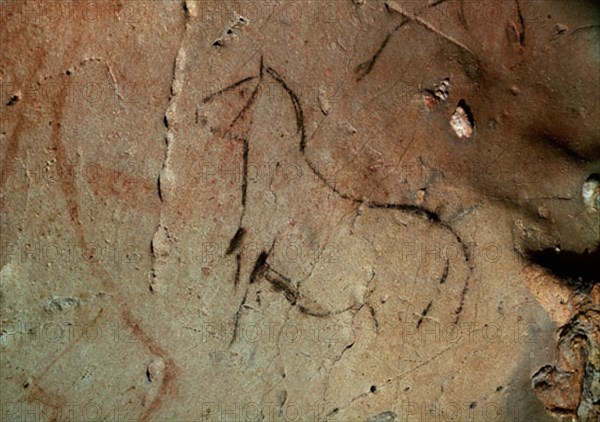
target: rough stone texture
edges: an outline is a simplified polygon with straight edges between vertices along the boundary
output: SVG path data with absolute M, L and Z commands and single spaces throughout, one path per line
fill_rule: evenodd
M 598 256 L 600 222 L 593 189 L 582 197 L 582 185 L 598 180 L 600 169 L 600 47 L 598 8 L 588 1 L 384 1 L 376 0 L 217 2 L 187 1 L 1 2 L 1 177 L 0 346 L 2 420 L 25 420 L 28 413 L 42 420 L 333 420 L 345 421 L 544 420 L 563 418 L 597 419 L 600 394 Z M 449 123 L 458 106 L 474 133 L 459 139 Z

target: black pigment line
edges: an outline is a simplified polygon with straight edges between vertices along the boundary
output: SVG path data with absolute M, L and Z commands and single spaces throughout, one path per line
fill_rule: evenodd
M 461 296 L 460 302 L 458 307 L 455 311 L 455 315 L 454 324 L 458 324 L 464 306 L 466 295 L 468 292 L 469 287 L 468 282 L 468 278 L 467 281 L 464 286 L 462 291 Z
M 266 251 L 262 251 L 257 258 L 250 276 L 249 283 L 252 284 L 261 276 L 264 271 L 268 266 L 267 261 L 269 255 Z
M 238 249 L 242 242 L 244 235 L 245 237 L 246 231 L 243 227 L 239 227 L 234 235 L 231 240 L 228 248 L 226 252 L 226 255 L 230 255 Z
M 357 82 L 361 80 L 370 73 L 379 57 L 387 45 L 391 38 L 392 33 L 388 33 L 376 52 L 369 60 L 364 62 L 360 64 L 356 67 L 355 72 L 361 75 L 357 78 Z
M 447 257 L 444 270 L 441 277 L 440 276 L 439 284 L 444 284 L 448 276 L 449 270 L 449 260 Z
M 238 253 L 236 255 L 236 270 L 234 278 L 234 287 L 236 287 L 239 285 L 241 268 L 241 255 L 242 254 Z
M 235 89 L 236 88 L 245 83 L 255 79 L 255 77 L 251 76 L 245 78 L 230 85 L 205 97 L 201 100 L 203 102 L 201 103 L 206 103 L 210 101 L 216 97 L 220 96 L 225 93 Z
M 276 291 L 283 291 L 285 296 L 288 301 L 292 306 L 296 304 L 298 296 L 298 291 L 290 280 L 280 275 L 276 272 L 272 271 L 275 276 L 269 275 L 271 274 L 266 274 L 265 277 L 272 285 Z
M 419 328 L 422 323 L 425 316 L 427 316 L 427 315 L 430 310 L 432 306 L 432 302 L 431 300 L 422 312 L 420 317 L 417 323 L 416 327 Z
M 521 46 L 525 46 L 525 22 L 522 13 L 519 0 L 515 0 L 516 4 L 516 8 L 517 10 L 520 28 L 519 33 L 519 43 Z
M 260 60 L 260 65 L 259 80 L 262 81 L 264 76 L 264 57 L 262 54 Z
M 279 74 L 272 68 L 268 66 L 267 71 L 274 80 L 279 83 L 286 92 L 290 98 L 293 104 L 295 113 L 297 128 L 297 132 L 301 134 L 300 147 L 300 151 L 304 152 L 306 144 L 306 139 L 304 121 L 304 114 L 298 97 L 295 93 L 287 84 Z
M 260 88 L 260 84 L 257 84 L 250 97 L 244 106 L 230 124 L 229 129 L 233 128 L 233 127 L 245 114 L 252 106 L 255 102 L 257 97 L 258 91 Z
M 244 138 L 243 141 L 243 162 L 242 185 L 242 215 L 240 219 L 240 225 L 242 219 L 245 214 L 247 199 L 248 178 L 249 152 L 249 141 Z
M 248 289 L 246 289 L 244 296 L 236 312 L 235 317 L 235 321 L 233 333 L 232 338 L 229 344 L 229 349 L 233 345 L 237 338 L 239 326 L 242 314 L 243 307 L 246 303 L 248 291 Z

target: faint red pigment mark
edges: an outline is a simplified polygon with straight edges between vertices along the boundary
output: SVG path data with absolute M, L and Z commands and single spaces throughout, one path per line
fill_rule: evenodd
M 6 165 L 2 166 L 0 177 L 0 187 L 1 189 L 7 180 L 12 169 L 11 167 L 14 163 L 19 151 L 19 141 L 20 135 L 25 119 L 25 113 L 21 112 L 18 117 L 18 119 L 11 135 L 8 140 L 8 144 L 3 155 L 3 161 Z M 48 53 L 44 50 L 37 58 L 31 69 L 33 69 L 32 73 L 27 76 L 25 85 L 29 86 L 33 80 L 37 71 L 41 66 Z
M 28 403 L 37 402 L 41 403 L 45 407 L 54 411 L 49 416 L 47 412 L 43 413 L 50 417 L 48 421 L 54 422 L 58 421 L 66 402 L 65 397 L 59 394 L 47 391 L 34 382 L 31 388 L 27 401 Z
M 142 330 L 137 320 L 135 320 L 126 306 L 121 306 L 121 316 L 123 320 L 132 330 L 133 335 L 147 347 L 153 355 L 160 357 L 164 361 L 165 367 L 164 373 L 158 393 L 140 417 L 140 421 L 148 421 L 151 415 L 157 411 L 161 407 L 163 399 L 169 395 L 177 392 L 177 386 L 175 382 L 179 376 L 179 370 L 171 357 L 149 336 Z
M 178 377 L 178 370 L 173 360 L 157 343 L 142 330 L 139 324 L 133 318 L 128 307 L 122 297 L 122 293 L 98 262 L 90 262 L 94 273 L 101 279 L 103 284 L 114 293 L 113 300 L 118 306 L 122 319 L 132 330 L 134 334 L 151 353 L 163 359 L 165 363 L 165 375 L 161 382 L 159 393 L 152 401 L 141 417 L 141 421 L 147 421 L 153 413 L 158 410 L 167 394 L 174 391 L 173 385 Z M 66 200 L 78 243 L 83 250 L 88 250 L 87 242 L 78 215 L 78 205 L 76 199 L 77 191 L 73 180 L 69 178 L 60 178 L 61 189 Z M 58 165 L 67 165 L 65 148 L 60 136 L 60 125 L 56 124 L 52 139 Z M 61 121 L 63 116 L 64 100 L 64 95 L 55 112 L 56 121 Z
M 76 339 L 58 353 L 44 368 L 38 375 L 32 379 L 32 388 L 27 398 L 27 402 L 31 403 L 35 401 L 40 403 L 46 407 L 53 410 L 54 413 L 51 414 L 50 421 L 58 421 L 62 410 L 65 405 L 66 401 L 64 396 L 54 392 L 50 392 L 40 387 L 39 383 L 50 369 L 70 351 L 77 345 L 81 337 L 77 337 Z M 103 312 L 102 308 L 92 322 L 94 325 Z M 47 411 L 43 413 L 47 415 Z
M 94 195 L 104 197 L 113 197 L 125 203 L 130 207 L 148 213 L 155 213 L 160 204 L 159 199 L 156 194 L 156 185 L 151 183 L 146 180 L 130 176 L 124 172 L 99 165 L 94 165 L 94 172 L 87 172 L 85 178 Z
M 158 411 L 167 395 L 176 392 L 175 384 L 179 374 L 178 368 L 172 358 L 149 336 L 143 331 L 139 324 L 133 317 L 120 289 L 110 278 L 106 272 L 98 262 L 90 262 L 94 275 L 100 278 L 104 286 L 114 293 L 110 297 L 119 310 L 121 318 L 132 330 L 135 335 L 150 353 L 161 358 L 165 364 L 165 374 L 161 382 L 159 392 L 140 417 L 142 421 L 147 421 L 153 413 Z M 82 225 L 79 219 L 77 196 L 77 189 L 73 178 L 59 178 L 59 185 L 66 201 L 78 245 L 84 250 L 88 249 Z M 58 167 L 66 168 L 68 162 L 66 149 L 61 136 L 61 125 L 64 115 L 66 93 L 64 89 L 56 100 L 53 108 L 55 124 L 52 126 L 51 141 Z M 81 31 L 65 51 L 73 53 L 63 59 L 63 68 L 67 68 L 73 61 L 75 53 L 82 42 Z M 39 387 L 31 399 L 50 403 L 49 399 L 60 398 L 64 407 L 64 398 L 56 394 L 46 392 Z M 106 189 L 106 184 L 99 183 L 100 192 Z M 43 372 L 44 373 L 59 360 L 55 359 Z M 63 357 L 64 351 L 59 357 Z

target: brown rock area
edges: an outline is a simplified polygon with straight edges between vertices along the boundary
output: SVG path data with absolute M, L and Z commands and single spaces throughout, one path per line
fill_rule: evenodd
M 600 10 L 595 2 L 583 0 L 429 0 L 216 1 L 188 0 L 18 1 L 0 1 L 0 240 L 0 420 L 283 421 L 504 421 L 597 420 L 600 416 Z

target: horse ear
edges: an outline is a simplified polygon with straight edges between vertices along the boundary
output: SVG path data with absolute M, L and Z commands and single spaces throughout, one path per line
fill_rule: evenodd
M 195 124 L 208 129 L 213 135 L 233 139 L 245 138 L 251 124 L 253 107 L 260 95 L 260 86 L 258 78 L 251 76 L 237 81 L 227 86 L 211 85 L 202 90 L 203 96 L 196 107 L 195 116 Z

